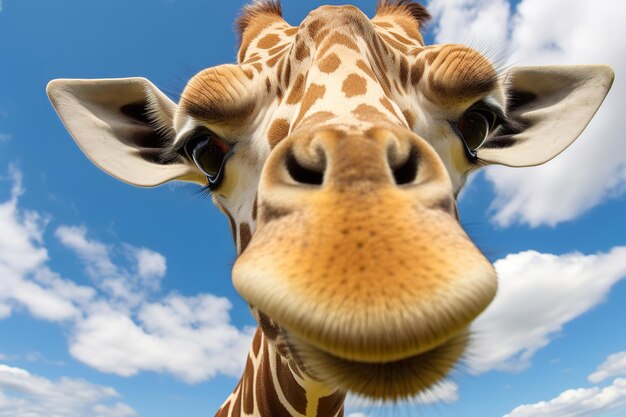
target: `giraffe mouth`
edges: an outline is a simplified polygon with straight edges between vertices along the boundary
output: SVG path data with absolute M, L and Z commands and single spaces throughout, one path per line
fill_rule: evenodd
M 375 400 L 391 401 L 391 402 L 414 397 L 441 383 L 459 361 L 466 349 L 469 339 L 469 333 L 467 329 L 453 336 L 441 344 L 427 351 L 398 360 L 376 363 L 349 360 L 325 351 L 302 340 L 292 333 L 283 329 L 291 355 L 301 370 L 313 378 L 333 385 L 344 391 Z

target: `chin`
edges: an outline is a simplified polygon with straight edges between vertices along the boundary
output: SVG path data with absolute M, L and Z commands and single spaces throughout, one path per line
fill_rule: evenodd
M 315 379 L 360 397 L 388 402 L 395 402 L 414 397 L 440 384 L 459 361 L 468 346 L 469 332 L 465 330 L 436 346 L 424 352 L 396 360 L 384 362 L 365 362 L 346 359 L 335 355 L 309 344 L 288 331 L 284 332 L 292 356 L 302 371 Z

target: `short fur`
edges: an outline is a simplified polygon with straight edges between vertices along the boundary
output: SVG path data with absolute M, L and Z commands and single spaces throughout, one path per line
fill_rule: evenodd
M 258 0 L 253 3 L 245 6 L 241 12 L 235 23 L 236 28 L 239 39 L 241 39 L 246 29 L 255 17 L 264 14 L 274 15 L 282 18 L 282 6 L 280 0 Z
M 421 28 L 431 19 L 431 16 L 425 7 L 418 3 L 414 2 L 411 0 L 379 0 L 376 9 L 376 14 L 381 16 L 387 14 L 399 13 L 404 13 L 408 14 L 416 20 Z

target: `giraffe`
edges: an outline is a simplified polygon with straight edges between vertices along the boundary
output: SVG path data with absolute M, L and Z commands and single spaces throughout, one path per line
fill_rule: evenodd
M 229 220 L 238 257 L 232 270 L 233 285 L 248 303 L 258 325 L 240 382 L 215 415 L 221 417 L 252 416 L 343 416 L 346 392 L 391 401 L 412 396 L 440 383 L 462 357 L 469 339 L 469 324 L 493 299 L 497 286 L 494 268 L 461 228 L 455 201 L 469 174 L 490 163 L 517 167 L 539 165 L 558 155 L 580 135 L 608 94 L 614 75 L 605 65 L 516 67 L 499 72 L 480 52 L 462 45 L 425 45 L 420 31 L 430 17 L 423 5 L 407 0 L 379 0 L 375 16 L 370 19 L 355 6 L 323 6 L 311 12 L 297 27 L 283 20 L 280 2 L 272 0 L 247 5 L 236 23 L 241 41 L 236 63 L 205 69 L 190 79 L 176 104 L 145 78 L 51 81 L 47 88 L 48 97 L 77 144 L 96 165 L 114 177 L 137 186 L 152 187 L 174 180 L 199 183 Z

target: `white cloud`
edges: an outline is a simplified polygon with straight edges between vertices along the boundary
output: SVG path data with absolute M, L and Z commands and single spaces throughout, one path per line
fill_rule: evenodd
M 503 417 L 550 417 L 554 416 L 565 417 L 576 417 L 599 416 L 599 412 L 614 409 L 626 405 L 626 378 L 616 378 L 612 384 L 606 387 L 596 387 L 572 389 L 565 391 L 555 398 L 548 401 L 542 401 L 534 404 L 522 405 L 517 407 L 510 413 Z
M 119 394 L 112 388 L 93 384 L 83 380 L 64 377 L 54 381 L 34 375 L 23 369 L 11 367 L 0 364 L 0 416 L 13 417 L 82 417 L 86 416 L 107 417 L 131 417 L 136 415 L 135 411 L 126 404 L 120 402 L 110 403 L 119 399 Z
M 131 417 L 137 415 L 135 411 L 129 406 L 125 404 L 121 403 L 117 403 L 112 406 L 107 406 L 99 404 L 93 407 L 93 412 L 95 413 L 95 417 Z
M 232 376 L 240 376 L 253 334 L 253 329 L 249 328 L 241 331 L 229 323 L 230 302 L 226 299 L 207 294 L 191 298 L 171 294 L 159 302 L 142 304 L 135 317 L 114 310 L 105 304 L 96 306 L 86 319 L 78 322 L 70 344 L 70 351 L 74 357 L 101 371 L 114 373 L 124 376 L 130 376 L 145 370 L 172 374 L 190 383 L 206 380 L 220 373 Z
M 626 351 L 622 351 L 611 355 L 597 368 L 595 372 L 588 377 L 588 380 L 593 383 L 598 383 L 608 378 L 622 375 L 626 375 Z
M 94 284 L 80 286 L 52 271 L 48 266 L 49 256 L 44 240 L 44 230 L 47 224 L 46 218 L 37 212 L 22 210 L 18 204 L 23 190 L 19 170 L 10 168 L 12 187 L 9 200 L 0 204 L 0 319 L 8 317 L 16 311 L 26 311 L 36 318 L 61 322 L 67 325 L 70 353 L 84 363 L 102 371 L 128 376 L 144 371 L 167 373 L 189 382 L 197 382 L 211 378 L 218 373 L 235 376 L 241 374 L 254 329 L 239 329 L 230 323 L 231 304 L 228 299 L 207 294 L 186 297 L 173 293 L 161 294 L 160 283 L 166 272 L 165 256 L 146 248 L 139 248 L 128 244 L 108 245 L 89 237 L 86 227 L 62 226 L 56 229 L 55 236 L 82 261 L 85 273 Z M 113 412 L 124 415 L 124 407 L 108 406 L 92 413 Z
M 113 253 L 115 248 L 111 248 L 101 242 L 87 238 L 87 231 L 85 227 L 61 226 L 56 230 L 55 234 L 62 244 L 74 251 L 83 262 L 87 274 L 99 288 L 118 301 L 132 307 L 141 302 L 145 295 L 159 290 L 161 280 L 166 274 L 166 257 L 150 249 L 137 247 L 127 244 L 120 245 L 123 253 L 134 264 L 129 268 L 124 268 L 113 261 Z
M 562 330 L 563 325 L 588 311 L 603 301 L 613 285 L 626 276 L 626 247 L 615 247 L 610 252 L 591 255 L 572 253 L 558 256 L 529 251 L 509 255 L 494 264 L 499 276 L 499 288 L 495 299 L 487 309 L 474 323 L 472 329 L 475 334 L 467 362 L 474 373 L 479 373 L 494 369 L 517 371 L 528 367 L 535 352 L 548 344 Z
M 610 385 L 603 387 L 596 386 L 587 388 L 569 389 L 550 400 L 518 406 L 510 413 L 503 417 L 549 417 L 553 416 L 566 417 L 607 416 L 622 416 L 626 410 L 626 378 L 616 378 Z M 597 383 L 613 376 L 626 375 L 626 352 L 620 352 L 609 356 L 605 362 L 598 367 L 596 371 L 588 377 L 589 382 Z
M 21 173 L 13 166 L 9 170 L 12 186 L 9 200 L 0 204 L 0 277 L 0 318 L 5 318 L 11 315 L 15 308 L 25 308 L 36 318 L 54 321 L 76 319 L 80 314 L 79 305 L 89 301 L 94 294 L 93 290 L 62 279 L 47 267 L 48 253 L 43 244 L 43 232 L 47 220 L 38 213 L 17 208 L 19 196 L 23 193 Z
M 145 248 L 137 248 L 134 252 L 134 256 L 136 257 L 138 273 L 140 277 L 145 279 L 158 278 L 163 278 L 166 273 L 166 262 L 165 257 L 158 253 Z
M 133 307 L 141 302 L 143 290 L 136 276 L 115 264 L 110 257 L 109 248 L 101 242 L 87 239 L 86 235 L 87 231 L 85 227 L 61 226 L 56 230 L 55 234 L 62 244 L 74 251 L 83 262 L 86 274 L 93 280 L 94 284 L 108 295 L 118 306 Z
M 626 73 L 626 39 L 608 28 L 620 28 L 626 20 L 626 3 L 620 2 L 599 5 L 585 0 L 522 0 L 514 13 L 505 14 L 509 7 L 507 0 L 432 0 L 430 5 L 438 23 L 435 29 L 438 42 L 471 42 L 474 38 L 482 45 L 502 45 L 510 52 L 509 65 L 540 65 L 602 63 L 611 65 L 618 74 Z M 495 186 L 496 198 L 492 207 L 495 211 L 495 221 L 504 227 L 516 222 L 525 223 L 531 226 L 552 225 L 576 218 L 608 198 L 620 195 L 626 190 L 626 142 L 621 124 L 621 100 L 626 94 L 626 82 L 618 75 L 612 90 L 604 104 L 587 129 L 571 148 L 547 164 L 539 167 L 519 169 L 496 167 L 486 169 L 486 177 Z
M 438 43 L 461 43 L 470 45 L 479 49 L 488 48 L 497 50 L 502 48 L 506 43 L 508 35 L 508 23 L 510 15 L 510 9 L 508 1 L 500 0 L 431 0 L 428 5 L 428 9 L 436 19 L 435 35 Z

